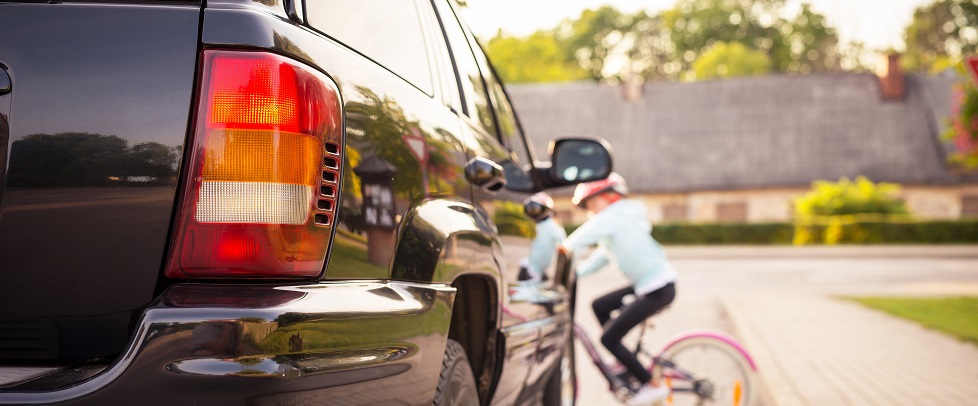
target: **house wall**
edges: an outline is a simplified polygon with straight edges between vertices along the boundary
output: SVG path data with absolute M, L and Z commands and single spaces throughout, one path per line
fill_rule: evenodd
M 810 190 L 807 188 L 766 189 L 725 191 L 703 191 L 684 193 L 638 194 L 631 196 L 644 202 L 648 208 L 648 218 L 656 224 L 684 221 L 704 223 L 719 222 L 744 222 L 753 223 L 790 221 L 793 215 L 792 200 Z M 941 187 L 923 186 L 903 186 L 901 195 L 913 216 L 920 219 L 955 219 L 969 217 L 978 217 L 978 185 Z M 573 206 L 568 197 L 556 197 L 557 219 L 566 224 L 579 224 L 586 220 L 586 212 Z

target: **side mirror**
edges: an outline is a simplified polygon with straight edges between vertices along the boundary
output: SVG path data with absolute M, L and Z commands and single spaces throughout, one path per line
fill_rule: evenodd
M 545 164 L 540 166 L 540 174 L 546 188 L 565 186 L 607 178 L 612 173 L 612 164 L 611 149 L 607 142 L 600 139 L 578 138 L 562 138 L 551 141 L 550 148 L 551 162 L 549 166 Z
M 503 168 L 499 165 L 483 157 L 475 157 L 470 160 L 465 167 L 465 176 L 467 180 L 476 186 L 490 192 L 494 193 L 505 187 L 507 182 L 505 176 Z

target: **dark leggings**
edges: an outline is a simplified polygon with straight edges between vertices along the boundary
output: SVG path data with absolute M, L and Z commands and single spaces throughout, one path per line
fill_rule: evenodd
M 606 327 L 601 339 L 602 344 L 626 367 L 631 374 L 644 384 L 651 380 L 651 374 L 638 360 L 633 353 L 624 346 L 621 342 L 626 333 L 643 321 L 661 310 L 672 302 L 675 296 L 675 287 L 672 282 L 665 286 L 642 297 L 623 307 L 622 299 L 626 296 L 634 293 L 633 287 L 629 287 L 614 291 L 599 298 L 593 302 L 592 307 L 600 323 Z M 612 311 L 621 308 L 619 315 L 609 323 Z

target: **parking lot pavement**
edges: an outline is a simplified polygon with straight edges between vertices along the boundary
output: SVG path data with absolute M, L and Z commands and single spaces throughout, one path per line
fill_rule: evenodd
M 724 304 L 737 334 L 756 359 L 772 405 L 957 405 L 974 404 L 978 396 L 978 347 L 900 319 L 863 307 L 858 304 L 823 295 L 811 294 L 767 294 L 725 298 Z

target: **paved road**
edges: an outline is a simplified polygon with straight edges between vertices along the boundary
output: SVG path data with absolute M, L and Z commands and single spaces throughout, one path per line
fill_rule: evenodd
M 723 303 L 739 298 L 803 295 L 827 296 L 845 294 L 884 294 L 919 295 L 978 294 L 978 246 L 965 247 L 853 247 L 808 249 L 774 248 L 667 248 L 680 274 L 677 298 L 670 309 L 655 318 L 657 327 L 653 334 L 654 342 L 664 342 L 672 335 L 687 329 L 710 328 L 737 336 L 737 332 L 725 313 Z M 590 302 L 600 294 L 625 285 L 625 281 L 614 269 L 607 269 L 580 282 L 577 321 L 595 338 L 600 330 L 589 307 Z M 614 405 L 615 399 L 607 392 L 605 381 L 589 362 L 580 346 L 577 353 L 580 388 L 579 405 Z M 761 404 L 772 405 L 771 399 Z M 608 360 L 611 354 L 604 353 Z

